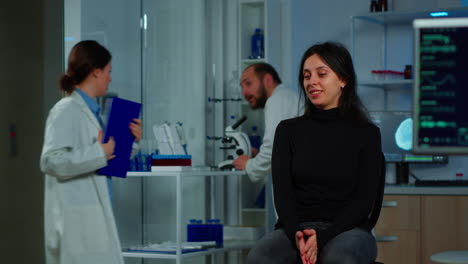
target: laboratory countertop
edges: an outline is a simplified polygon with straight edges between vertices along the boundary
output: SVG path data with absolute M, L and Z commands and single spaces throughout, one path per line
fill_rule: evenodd
M 385 195 L 449 195 L 447 196 L 457 195 L 464 196 L 462 195 L 468 196 L 468 186 L 464 186 L 450 187 L 446 186 L 428 187 L 417 187 L 411 184 L 405 185 L 396 185 L 392 184 L 392 185 L 387 184 L 385 187 Z

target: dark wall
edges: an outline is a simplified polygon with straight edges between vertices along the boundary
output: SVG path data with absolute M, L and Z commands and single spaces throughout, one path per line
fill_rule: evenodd
M 2 1 L 0 12 L 0 193 L 0 263 L 31 263 L 40 264 L 45 263 L 44 257 L 43 214 L 43 176 L 39 168 L 39 158 L 42 146 L 45 117 L 45 110 L 51 97 L 48 89 L 43 88 L 50 79 L 50 73 L 56 71 L 55 78 L 58 74 L 61 57 L 60 48 L 62 39 L 60 35 L 62 24 L 60 7 L 63 1 L 49 0 L 30 0 L 28 1 Z M 10 156 L 10 149 L 11 140 L 9 130 L 10 125 L 14 125 L 16 129 L 16 156 Z M 52 20 L 59 23 L 53 25 Z

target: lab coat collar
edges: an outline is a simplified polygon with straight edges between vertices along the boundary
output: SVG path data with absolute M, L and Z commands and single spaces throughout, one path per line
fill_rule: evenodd
M 81 109 L 96 127 L 100 130 L 102 129 L 95 115 L 90 109 L 83 98 L 78 92 L 74 91 L 69 96 L 70 98 L 79 104 Z
M 284 85 L 283 87 L 283 84 L 278 84 L 274 89 L 270 97 L 277 92 L 277 90 L 283 89 Z
M 75 91 L 79 94 L 80 94 L 83 99 L 92 112 L 96 115 L 100 114 L 99 113 L 100 108 L 96 101 L 80 89 L 79 88 L 75 88 Z

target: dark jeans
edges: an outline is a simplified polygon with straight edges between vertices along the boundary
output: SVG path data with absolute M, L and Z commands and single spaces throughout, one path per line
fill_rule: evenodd
M 365 230 L 358 228 L 341 233 L 328 242 L 322 249 L 319 249 L 319 264 L 365 264 L 372 263 L 375 259 L 377 255 L 377 247 L 375 239 L 371 233 Z M 296 246 L 292 244 L 286 235 L 283 229 L 277 229 L 264 236 L 250 251 L 247 258 L 247 264 L 269 264 L 273 263 L 290 264 L 301 263 L 299 252 Z

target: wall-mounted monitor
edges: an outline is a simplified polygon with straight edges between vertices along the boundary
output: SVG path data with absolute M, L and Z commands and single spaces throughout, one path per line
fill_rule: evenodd
M 413 111 L 414 127 L 413 149 L 414 153 L 428 154 L 432 153 L 445 154 L 468 154 L 468 18 L 441 18 L 437 19 L 416 19 L 413 23 L 415 40 L 414 105 Z
M 380 128 L 381 135 L 382 149 L 387 162 L 427 163 L 446 163 L 449 158 L 445 155 L 434 154 L 420 155 L 412 154 L 413 123 L 412 114 L 410 111 L 371 111 L 369 113 L 370 117 L 374 124 Z

